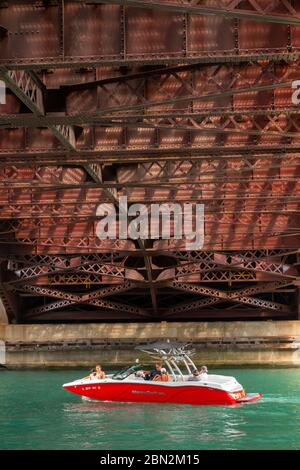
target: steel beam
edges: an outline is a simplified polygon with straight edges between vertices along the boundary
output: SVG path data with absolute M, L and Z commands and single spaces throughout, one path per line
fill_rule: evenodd
M 52 276 L 56 274 L 61 274 L 69 272 L 82 273 L 90 273 L 99 276 L 105 276 L 123 279 L 129 278 L 134 279 L 137 281 L 142 279 L 138 272 L 132 269 L 125 268 L 121 265 L 113 264 L 91 263 L 91 261 L 83 262 L 81 261 L 78 265 L 67 267 L 65 268 L 41 265 L 28 267 L 15 271 L 17 278 L 9 281 L 8 284 L 14 284 L 26 282 L 30 282 L 33 280 L 42 276 Z
M 127 313 L 131 313 L 137 315 L 144 316 L 148 316 L 148 313 L 142 308 L 121 303 L 114 302 L 106 300 L 96 299 L 89 299 L 86 297 L 62 291 L 56 289 L 52 289 L 44 287 L 35 286 L 28 284 L 16 287 L 17 291 L 25 292 L 29 292 L 33 293 L 38 296 L 55 297 L 63 300 L 67 300 L 79 303 L 88 303 L 93 306 L 101 308 L 105 308 L 117 311 L 121 311 Z
M 284 264 L 280 264 L 273 262 L 268 262 L 256 259 L 248 260 L 239 255 L 230 255 L 232 262 L 227 262 L 228 256 L 201 252 L 203 259 L 198 258 L 197 262 L 191 262 L 179 265 L 175 268 L 169 268 L 161 272 L 157 280 L 176 279 L 195 274 L 207 273 L 224 269 L 234 270 L 258 273 L 266 273 L 285 278 L 295 279 L 299 274 L 295 267 Z M 58 265 L 50 265 L 40 264 L 19 269 L 15 266 L 8 267 L 15 272 L 17 278 L 9 281 L 8 284 L 13 284 L 31 281 L 42 276 L 50 276 L 71 272 L 89 273 L 102 276 L 115 277 L 123 279 L 133 279 L 136 281 L 143 280 L 142 276 L 135 270 L 126 268 L 119 264 L 102 264 L 94 262 L 91 260 L 84 261 L 86 257 L 82 256 L 81 260 L 66 267 L 65 263 Z
M 53 253 L 57 252 L 62 253 L 98 253 L 110 251 L 122 252 L 128 254 L 136 249 L 134 244 L 130 241 L 118 240 L 109 240 L 110 243 L 104 243 L 97 238 L 93 237 L 75 237 L 69 236 L 68 238 L 64 237 L 52 237 L 33 239 L 28 238 L 15 240 L 3 240 L 0 242 L 8 247 L 12 247 L 15 252 L 19 249 L 21 253 L 27 252 L 28 253 Z M 245 242 L 245 236 L 236 236 L 234 240 L 230 239 L 225 239 L 221 236 L 214 240 L 205 241 L 204 250 L 214 250 L 227 249 L 232 250 L 240 248 L 241 246 L 245 249 L 278 248 L 286 247 L 288 249 L 296 249 L 299 245 L 299 240 L 300 232 L 284 233 L 278 231 L 276 232 L 269 232 L 264 234 L 252 233 Z M 186 249 L 185 242 L 181 244 L 177 243 L 161 246 L 158 244 L 154 247 L 154 251 L 160 252 L 169 249 L 169 250 Z
M 45 111 L 44 108 L 44 100 L 43 96 L 44 92 L 43 86 L 37 76 L 34 72 L 29 72 L 25 70 L 9 70 L 4 66 L 0 66 L 0 77 L 17 97 L 37 116 L 43 116 Z
M 154 161 L 147 163 L 136 163 L 129 166 L 118 165 L 116 182 L 103 182 L 103 187 L 122 187 L 122 185 L 164 185 L 164 183 L 171 185 L 193 183 L 204 181 L 224 180 L 229 181 L 246 178 L 251 181 L 258 181 L 266 178 L 270 179 L 279 178 L 284 181 L 285 172 L 289 173 L 288 179 L 298 176 L 300 168 L 300 159 L 298 155 L 287 155 L 269 159 L 264 158 L 241 156 L 239 160 L 229 159 L 209 158 L 201 161 L 187 159 L 175 161 Z M 81 168 L 69 168 L 65 166 L 53 166 L 51 167 L 29 167 L 25 169 L 18 167 L 0 167 L 0 188 L 6 189 L 15 188 L 37 187 L 44 190 L 51 189 L 64 189 L 80 187 L 94 187 L 85 181 L 84 172 Z M 268 170 L 272 171 L 271 177 Z
M 166 109 L 156 113 L 126 114 L 119 113 L 106 116 L 102 116 L 101 111 L 88 113 L 89 112 L 80 113 L 69 115 L 65 113 L 47 113 L 43 116 L 37 116 L 25 113 L 11 114 L 0 115 L 0 125 L 3 129 L 7 128 L 26 127 L 32 128 L 41 127 L 49 127 L 57 125 L 74 125 L 79 126 L 91 124 L 104 127 L 112 127 L 125 126 L 128 128 L 138 127 L 147 129 L 156 128 L 173 128 L 193 130 L 198 122 L 216 119 L 232 117 L 238 126 L 243 122 L 247 121 L 259 122 L 259 118 L 263 117 L 271 121 L 272 118 L 285 117 L 294 116 L 298 119 L 300 109 L 291 103 L 289 106 L 275 108 L 269 107 L 248 107 L 244 109 L 233 106 L 229 108 L 214 108 L 209 112 L 204 109 L 202 110 L 191 112 L 188 107 L 172 111 Z
M 90 4 L 102 4 L 109 3 L 131 7 L 150 9 L 156 9 L 169 12 L 186 13 L 193 15 L 209 15 L 222 16 L 226 18 L 231 18 L 246 19 L 254 21 L 270 22 L 283 24 L 300 25 L 300 17 L 298 13 L 294 8 L 292 2 L 288 0 L 273 1 L 268 3 L 266 8 L 266 4 L 258 0 L 250 2 L 252 9 L 244 9 L 242 0 L 227 2 L 223 0 L 219 3 L 218 7 L 211 6 L 211 2 L 208 1 L 190 0 L 109 0 L 109 2 L 104 0 L 76 0 L 81 3 Z M 285 14 L 281 13 L 284 8 Z
M 206 283 L 219 284 L 221 283 L 229 285 L 240 283 L 268 282 L 272 282 L 276 277 L 271 274 L 258 274 L 252 271 L 238 270 L 220 270 L 209 270 L 201 272 L 196 275 L 192 274 L 183 278 L 177 278 L 178 282 L 183 282 L 196 283 Z M 67 285 L 79 285 L 83 286 L 102 285 L 110 284 L 114 285 L 119 283 L 122 279 L 109 276 L 102 276 L 92 273 L 86 273 L 79 271 L 71 270 L 65 273 L 59 273 L 40 276 L 31 282 L 32 285 L 46 286 Z M 153 286 L 159 294 L 161 290 L 170 277 L 165 278 L 167 279 L 158 278 L 153 282 Z M 144 278 L 141 280 L 129 277 L 141 287 L 146 289 L 150 287 L 150 284 L 144 273 Z M 160 270 L 154 269 L 155 277 Z M 18 283 L 11 283 L 8 285 L 17 285 Z
M 60 142 L 62 145 L 70 150 L 76 150 L 76 143 L 75 132 L 73 127 L 69 125 L 59 124 L 60 125 L 49 126 L 55 136 Z
M 268 160 L 271 158 L 275 162 L 283 159 L 283 150 L 279 150 L 278 146 L 270 144 L 269 147 L 253 145 L 245 147 L 239 147 L 215 146 L 212 148 L 184 146 L 179 148 L 165 149 L 157 147 L 155 152 L 151 147 L 146 149 L 142 148 L 139 151 L 131 149 L 117 149 L 113 151 L 110 149 L 103 153 L 101 150 L 93 151 L 84 150 L 79 153 L 71 153 L 67 154 L 59 150 L 44 150 L 40 149 L 35 151 L 22 147 L 17 151 L 7 150 L 0 152 L 0 167 L 14 166 L 19 168 L 24 167 L 30 167 L 38 165 L 51 166 L 57 166 L 63 159 L 64 165 L 82 165 L 86 163 L 97 163 L 100 159 L 102 164 L 113 164 L 122 162 L 123 164 L 134 163 L 141 163 L 167 161 L 182 161 L 183 155 L 186 159 L 195 161 L 218 160 L 239 160 L 247 155 L 253 158 L 258 158 Z M 289 144 L 284 146 L 284 151 L 287 156 L 296 156 L 300 150 L 300 146 Z
M 214 7 L 209 4 L 173 1 L 155 1 L 137 0 L 138 9 L 114 5 L 108 1 L 106 5 L 92 5 L 82 1 L 69 7 L 68 2 L 64 9 L 61 2 L 57 2 L 49 7 L 37 9 L 28 2 L 22 11 L 18 11 L 18 2 L 7 2 L 6 7 L 8 11 L 1 19 L 3 50 L 1 62 L 12 67 L 43 69 L 59 67 L 87 67 L 108 64 L 119 66 L 123 64 L 151 64 L 193 62 L 222 62 L 226 61 L 237 62 L 259 59 L 283 60 L 294 60 L 298 58 L 299 51 L 297 36 L 281 30 L 280 23 L 288 28 L 299 23 L 299 10 L 288 0 L 275 1 L 263 3 L 259 0 L 248 2 L 249 8 L 244 9 L 241 1 L 222 4 Z M 263 41 L 257 45 L 255 31 L 260 26 L 252 21 L 261 21 L 263 26 L 269 30 L 269 37 L 283 38 L 274 44 Z M 239 41 L 246 20 L 248 28 L 253 31 L 253 40 Z M 31 16 L 29 31 L 16 28 L 15 23 L 11 18 L 20 23 Z M 48 31 L 52 39 L 47 42 L 40 39 L 42 31 Z M 150 15 L 140 9 L 145 7 L 152 8 Z M 105 37 L 109 18 L 109 40 Z M 79 16 L 81 28 L 76 28 L 76 20 Z M 207 26 L 211 26 L 212 32 L 207 32 Z M 169 9 L 169 14 L 159 9 Z M 7 34 L 6 30 L 10 30 L 12 34 Z M 134 44 L 134 35 L 138 44 Z M 137 22 L 139 15 L 142 21 Z M 112 0 L 119 2 L 123 0 Z
M 262 304 L 259 308 L 248 310 L 239 310 L 235 308 L 226 310 L 224 309 L 210 309 L 205 310 L 205 302 L 208 301 L 208 307 L 213 304 L 214 299 L 210 302 L 211 299 L 203 299 L 185 303 L 183 303 L 171 309 L 161 316 L 167 320 L 170 316 L 174 321 L 175 317 L 177 320 L 186 321 L 193 319 L 198 320 L 205 319 L 210 320 L 217 319 L 236 320 L 238 319 L 245 320 L 249 318 L 255 318 L 261 320 L 265 318 L 277 318 L 292 319 L 293 316 L 292 311 L 284 311 L 280 309 L 274 309 L 272 310 L 267 308 Z M 219 301 L 215 302 L 219 304 Z M 282 304 L 278 304 L 279 307 Z
M 178 177 L 160 179 L 150 179 L 131 181 L 131 180 L 120 182 L 106 182 L 102 185 L 86 182 L 74 184 L 75 183 L 59 184 L 45 183 L 25 181 L 14 181 L 8 185 L 5 179 L 0 182 L 0 189 L 7 190 L 7 194 L 10 196 L 17 193 L 20 189 L 24 190 L 24 201 L 27 195 L 32 194 L 37 198 L 40 194 L 66 193 L 67 190 L 80 189 L 86 194 L 91 194 L 100 187 L 103 189 L 113 190 L 125 188 L 131 190 L 138 188 L 153 188 L 153 199 L 158 199 L 155 193 L 158 189 L 174 191 L 174 187 L 178 187 L 181 189 L 196 190 L 201 198 L 209 198 L 209 193 L 214 191 L 218 181 L 220 186 L 217 192 L 218 198 L 224 190 L 228 196 L 228 199 L 235 199 L 234 195 L 239 195 L 239 191 L 235 191 L 234 187 L 238 185 L 240 193 L 244 194 L 244 187 L 249 185 L 249 198 L 250 200 L 256 187 L 264 186 L 264 182 L 268 181 L 270 185 L 284 187 L 298 182 L 297 171 L 294 176 L 286 177 L 270 177 L 266 174 L 255 178 L 240 178 L 240 180 L 234 175 L 226 177 L 225 174 L 218 176 L 217 174 L 205 180 L 200 178 L 204 175 L 195 175 L 192 177 Z M 269 199 L 276 196 L 266 190 L 264 191 L 259 191 L 260 196 L 269 195 Z M 297 196 L 291 195 L 290 199 L 297 199 Z M 147 197 L 146 202 L 151 198 Z
M 221 255 L 223 254 L 199 252 L 197 258 L 198 258 L 196 262 L 189 262 L 179 265 L 173 270 L 174 278 L 182 277 L 193 274 L 223 269 L 236 270 L 234 269 L 256 272 L 269 273 L 278 276 L 290 278 L 296 278 L 299 273 L 295 267 L 283 263 L 269 262 L 264 260 L 260 260 L 256 258 L 248 259 L 244 256 L 231 254 L 231 256 Z M 169 275 L 172 275 L 170 271 Z M 228 261 L 230 257 L 230 262 Z
M 202 262 L 203 259 L 209 262 L 215 262 L 215 259 L 220 259 L 225 260 L 227 264 L 235 266 L 238 263 L 243 262 L 248 263 L 248 262 L 252 263 L 264 261 L 271 262 L 281 263 L 285 264 L 287 257 L 298 254 L 298 250 L 294 251 L 288 251 L 283 249 L 266 250 L 262 249 L 260 250 L 244 250 L 233 252 L 228 251 L 220 252 L 222 251 L 210 252 L 196 251 L 192 252 L 184 251 L 170 252 L 169 255 L 180 261 L 195 262 Z
M 18 167 L 42 165 L 48 166 L 61 164 L 62 160 L 65 165 L 82 165 L 86 163 L 98 163 L 100 159 L 102 164 L 142 162 L 163 161 L 175 161 L 182 160 L 183 155 L 189 160 L 224 159 L 234 159 L 238 160 L 246 155 L 255 158 L 273 159 L 275 161 L 282 158 L 283 152 L 282 148 L 287 156 L 294 155 L 300 152 L 300 145 L 288 143 L 284 143 L 280 146 L 274 142 L 270 142 L 267 146 L 263 144 L 260 145 L 256 143 L 242 146 L 231 146 L 226 143 L 223 145 L 214 145 L 210 147 L 201 146 L 196 144 L 169 146 L 170 147 L 155 145 L 143 145 L 138 149 L 134 146 L 126 145 L 126 147 L 117 146 L 114 151 L 110 146 L 107 150 L 99 149 L 85 150 L 75 153 L 70 153 L 66 154 L 65 151 L 53 149 L 44 150 L 41 148 L 35 150 L 22 147 L 18 151 L 6 150 L 2 150 L 0 154 L 0 167 L 14 166 Z
M 0 66 L 0 77 L 17 97 L 32 111 L 37 118 L 45 115 L 44 95 L 46 90 L 43 84 L 33 71 L 19 70 L 8 70 L 5 66 Z M 75 150 L 76 146 L 75 139 L 75 135 L 73 127 L 68 125 L 52 125 L 50 128 L 58 140 L 65 146 L 71 150 Z
M 98 299 L 107 297 L 113 295 L 126 292 L 134 288 L 134 284 L 133 284 L 128 281 L 124 283 L 119 285 L 106 287 L 88 294 L 85 294 L 80 297 L 80 304 L 93 305 L 94 307 L 93 301 Z M 34 308 L 30 309 L 26 312 L 26 319 L 48 312 L 50 312 L 74 305 L 78 305 L 79 302 L 76 300 L 70 300 L 65 299 L 46 304 L 39 307 Z
M 153 162 L 131 164 L 129 168 L 130 172 L 125 173 L 121 166 L 118 175 L 118 181 L 122 183 L 145 181 L 149 185 L 153 182 L 174 184 L 201 180 L 205 177 L 213 179 L 217 179 L 235 177 L 250 177 L 255 180 L 256 175 L 265 170 L 268 178 L 271 177 L 267 170 L 272 170 L 272 176 L 281 175 L 285 168 L 293 167 L 296 174 L 300 163 L 300 158 L 295 155 L 287 155 L 281 158 L 266 160 L 264 158 L 241 156 L 240 160 L 211 158 L 200 161 L 187 159 L 176 161 L 151 161 Z
M 99 254 L 77 255 L 64 256 L 58 255 L 29 255 L 21 256 L 9 254 L 0 254 L 0 260 L 7 261 L 7 270 L 14 271 L 25 269 L 27 267 L 35 268 L 36 267 L 45 266 L 51 269 L 56 269 L 58 268 L 64 270 L 75 268 L 87 263 L 102 263 L 107 264 L 116 261 L 120 262 L 118 258 L 123 258 L 123 255 L 116 253 L 107 253 Z
M 138 136 L 142 129 L 150 129 L 147 138 L 152 142 L 154 138 L 153 134 L 156 130 L 158 142 L 164 138 L 163 131 L 172 131 L 180 137 L 184 133 L 190 133 L 194 139 L 203 134 L 208 136 L 211 135 L 228 135 L 266 137 L 282 137 L 299 138 L 300 118 L 298 115 L 293 116 L 279 115 L 270 117 L 272 116 L 265 115 L 263 119 L 259 116 L 244 117 L 236 120 L 235 116 L 231 116 L 226 119 L 221 116 L 216 118 L 212 117 L 200 118 L 163 118 L 158 117 L 152 120 L 144 118 L 140 123 L 116 119 L 100 121 L 93 127 L 87 128 L 90 133 L 99 133 L 108 134 L 110 130 L 114 130 L 116 137 L 121 128 L 127 128 Z M 63 145 L 67 146 L 71 150 L 75 150 L 76 146 L 74 130 L 72 126 L 62 124 L 49 127 L 53 130 L 53 132 Z M 36 127 L 42 127 L 46 124 L 37 120 L 35 122 Z M 26 119 L 22 125 L 28 127 Z
M 287 313 L 291 311 L 290 307 L 279 303 L 257 298 L 251 296 L 251 294 L 274 291 L 277 288 L 285 286 L 290 284 L 290 281 L 286 282 L 279 281 L 276 283 L 269 283 L 235 291 L 223 291 L 206 286 L 185 284 L 175 281 L 168 284 L 171 287 L 186 292 L 199 294 L 217 299 L 221 302 L 231 302 L 244 304 L 253 306 L 254 307 L 276 310 Z M 178 307 L 178 311 L 186 311 L 193 310 L 198 307 L 192 302 L 182 304 Z M 167 312 L 171 315 L 177 313 L 176 306 L 171 309 Z
M 230 177 L 219 177 L 216 175 L 214 179 L 205 179 L 200 175 L 196 177 L 181 181 L 180 180 L 170 181 L 170 183 L 148 182 L 149 178 L 141 182 L 121 179 L 123 180 L 119 182 L 110 182 L 99 184 L 84 183 L 68 184 L 49 186 L 32 186 L 6 188 L 2 197 L 0 203 L 5 201 L 9 204 L 19 192 L 22 188 L 23 201 L 20 204 L 28 204 L 28 200 L 35 204 L 39 204 L 39 197 L 41 193 L 48 194 L 48 198 L 43 199 L 49 203 L 53 200 L 56 203 L 54 195 L 62 192 L 61 201 L 69 204 L 76 203 L 84 203 L 87 197 L 90 203 L 103 201 L 103 193 L 108 201 L 112 193 L 116 195 L 114 200 L 117 200 L 117 189 L 126 188 L 129 201 L 135 200 L 134 194 L 136 188 L 152 188 L 152 192 L 150 197 L 144 196 L 145 203 L 149 200 L 158 200 L 163 197 L 167 199 L 168 195 L 167 191 L 162 195 L 162 190 L 173 191 L 175 182 L 182 190 L 196 190 L 194 198 L 201 199 L 209 199 L 212 192 L 215 198 L 227 196 L 229 200 L 245 194 L 245 190 L 247 190 L 249 200 L 253 194 L 272 199 L 278 194 L 278 199 L 282 196 L 286 199 L 289 197 L 296 200 L 300 183 L 297 172 L 291 176 L 281 177 L 280 175 L 272 177 L 269 173 L 261 176 L 244 178 Z M 184 194 L 181 196 L 178 189 L 177 194 L 178 200 L 184 200 Z M 296 194 L 289 194 L 292 187 Z M 80 194 L 80 200 L 75 196 Z

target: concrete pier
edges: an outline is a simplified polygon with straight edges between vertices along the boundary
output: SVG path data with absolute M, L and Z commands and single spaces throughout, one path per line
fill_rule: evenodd
M 6 366 L 10 368 L 69 367 L 89 367 L 96 362 L 101 362 L 104 366 L 129 364 L 138 357 L 142 360 L 149 359 L 133 348 L 139 344 L 160 339 L 166 339 L 191 342 L 196 350 L 195 360 L 199 363 L 218 366 L 258 365 L 265 366 L 300 366 L 300 321 L 259 321 L 257 322 L 193 322 L 185 323 L 177 322 L 171 323 L 163 322 L 159 323 L 69 324 L 50 324 L 14 325 L 0 324 L 0 340 L 5 341 L 6 351 Z

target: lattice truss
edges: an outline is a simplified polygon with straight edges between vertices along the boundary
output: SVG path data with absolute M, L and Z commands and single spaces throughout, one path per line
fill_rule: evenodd
M 291 314 L 291 306 L 286 304 L 289 297 L 294 290 L 293 285 L 298 273 L 296 268 L 287 262 L 296 254 L 278 250 L 257 250 L 242 253 L 174 251 L 170 257 L 175 265 L 171 268 L 160 267 L 152 265 L 152 282 L 158 295 L 162 291 L 162 300 L 159 299 L 161 316 L 166 318 L 188 314 L 215 313 L 213 306 L 229 303 L 233 308 L 237 306 L 250 306 L 254 309 L 263 309 L 265 315 L 276 314 L 287 315 Z M 32 298 L 36 304 L 36 298 L 44 298 L 44 303 L 27 309 L 25 318 L 29 320 L 42 318 L 51 319 L 52 312 L 68 312 L 70 307 L 75 308 L 74 315 L 86 307 L 91 312 L 90 307 L 95 307 L 106 312 L 112 311 L 116 317 L 129 315 L 133 318 L 149 317 L 153 315 L 150 304 L 143 307 L 105 298 L 130 293 L 132 298 L 139 297 L 148 284 L 146 269 L 127 268 L 126 263 L 130 257 L 126 257 L 120 252 L 93 255 L 10 255 L 2 256 L 2 262 L 7 265 L 7 272 L 11 274 L 10 278 L 6 277 L 3 287 L 8 294 L 17 293 L 23 298 Z M 189 301 L 179 301 L 170 307 L 178 291 L 188 294 Z M 253 287 L 232 288 L 233 285 L 250 282 Z M 212 284 L 223 287 L 214 288 Z
M 300 98 L 295 81 L 300 80 L 300 3 L 286 0 L 210 1 L 185 0 L 37 1 L 0 2 L 0 80 L 6 87 L 6 102 L 0 104 L 0 222 L 1 298 L 11 321 L 54 321 L 58 320 L 248 318 L 270 317 L 295 318 L 299 313 L 298 305 L 300 220 L 299 174 L 300 170 Z M 200 251 L 187 251 L 185 240 L 176 240 L 172 226 L 170 240 L 100 240 L 97 236 L 97 208 L 100 203 L 112 204 L 119 211 L 119 196 L 127 196 L 129 205 L 142 202 L 149 209 L 153 203 L 204 203 L 204 245 Z

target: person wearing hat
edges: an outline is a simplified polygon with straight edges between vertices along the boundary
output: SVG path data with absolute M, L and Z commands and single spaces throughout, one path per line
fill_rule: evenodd
M 187 379 L 190 381 L 195 381 L 206 380 L 208 376 L 208 370 L 206 366 L 203 366 L 199 369 L 201 370 L 195 369 L 192 371 L 192 375 Z
M 200 375 L 202 380 L 206 380 L 208 377 L 208 370 L 206 366 L 202 366 L 200 370 Z

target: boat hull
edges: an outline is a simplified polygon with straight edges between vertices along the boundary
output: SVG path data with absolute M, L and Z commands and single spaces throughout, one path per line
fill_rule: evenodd
M 161 384 L 147 383 L 121 383 L 101 382 L 103 383 L 85 384 L 68 384 L 64 385 L 65 389 L 73 393 L 95 400 L 103 401 L 122 402 L 153 403 L 167 403 L 197 405 L 233 405 L 239 403 L 250 401 L 254 401 L 260 397 L 260 394 L 252 394 L 249 401 L 243 389 L 233 392 L 229 392 L 204 386 L 188 385 L 179 385 L 173 386 Z

